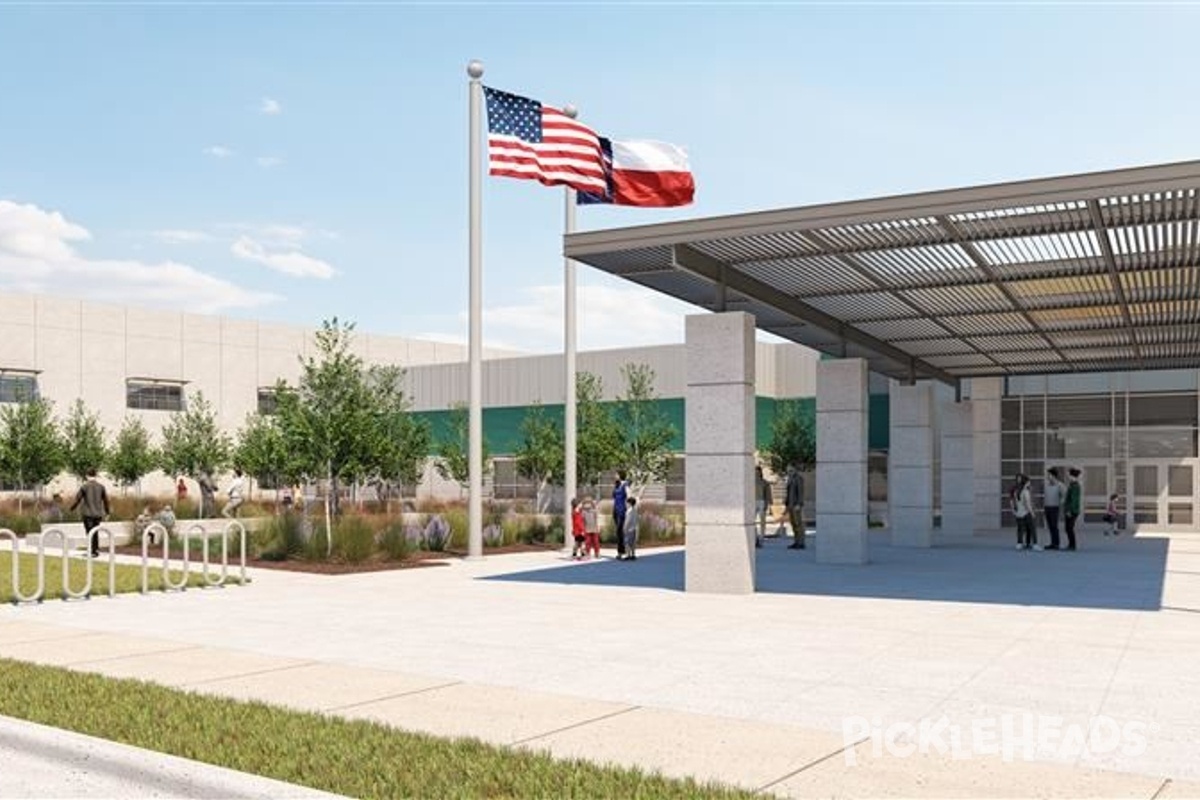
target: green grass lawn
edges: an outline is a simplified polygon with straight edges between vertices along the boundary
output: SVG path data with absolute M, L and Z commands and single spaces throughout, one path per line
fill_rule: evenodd
M 603 767 L 580 761 L 555 761 L 548 756 L 493 746 L 471 739 L 447 739 L 398 731 L 378 724 L 280 709 L 262 704 L 218 699 L 137 681 L 117 679 L 0 659 L 0 714 L 353 797 L 368 798 L 753 798 L 751 792 L 692 781 L 669 779 L 626 768 Z
M 61 560 L 57 551 L 48 551 L 46 555 L 45 572 L 45 599 L 55 599 L 61 596 L 62 580 Z M 141 566 L 117 564 L 116 569 L 116 593 L 138 592 L 141 588 Z M 20 589 L 28 596 L 36 588 L 37 576 L 37 556 L 31 553 L 22 553 L 20 565 Z M 12 552 L 0 551 L 0 602 L 13 602 L 14 596 L 12 589 Z M 93 572 L 92 592 L 93 596 L 108 595 L 109 570 L 106 555 L 94 563 Z M 86 580 L 86 559 L 70 556 L 69 561 L 70 586 L 75 591 L 81 590 Z M 149 587 L 152 591 L 162 589 L 161 570 L 161 558 L 150 560 Z M 202 577 L 197 573 L 189 577 L 189 586 L 202 586 Z M 171 570 L 171 579 L 177 583 L 181 578 L 181 571 Z M 231 573 L 228 583 L 238 583 L 238 577 Z

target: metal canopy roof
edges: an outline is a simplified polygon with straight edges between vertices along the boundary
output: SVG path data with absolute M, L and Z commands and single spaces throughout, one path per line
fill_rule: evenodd
M 754 315 L 760 328 L 837 357 L 866 357 L 873 371 L 904 380 L 929 376 L 952 384 L 965 377 L 1200 366 L 1200 161 L 1181 163 L 617 229 L 574 233 L 564 237 L 567 257 L 708 309 L 744 310 Z

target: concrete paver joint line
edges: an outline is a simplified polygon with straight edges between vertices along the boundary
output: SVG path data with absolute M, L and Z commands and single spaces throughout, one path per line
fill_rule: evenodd
M 621 709 L 552 730 L 544 732 L 510 743 L 514 746 L 519 746 L 530 742 L 587 726 L 592 724 L 636 711 L 643 706 L 633 705 L 626 708 Z
M 183 684 L 186 687 L 202 686 L 206 684 L 224 682 L 234 679 L 250 677 L 295 669 L 312 666 L 321 663 L 316 661 L 304 661 L 299 663 L 273 667 L 230 675 L 224 675 L 214 678 L 208 678 Z
M 1167 789 L 1172 782 L 1170 778 L 1165 778 L 1154 793 L 1148 800 L 1158 800 Z
M 100 658 L 93 658 L 81 661 L 68 662 L 62 666 L 68 667 L 81 666 L 86 666 L 94 664 L 102 664 L 110 662 L 141 658 L 150 655 L 154 656 L 184 652 L 203 649 L 200 645 L 188 645 L 177 648 L 162 650 L 156 650 L 146 653 L 139 653 L 125 654 Z
M 835 750 L 779 777 L 755 789 L 755 793 L 762 793 L 810 769 L 850 750 L 868 741 L 871 737 L 865 737 Z
M 323 709 L 327 713 L 339 712 L 400 698 L 429 693 L 463 684 L 465 682 L 457 680 L 426 687 L 382 696 L 349 704 Z

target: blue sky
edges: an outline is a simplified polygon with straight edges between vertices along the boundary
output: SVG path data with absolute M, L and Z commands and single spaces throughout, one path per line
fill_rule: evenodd
M 576 103 L 584 121 L 613 138 L 659 138 L 687 146 L 697 185 L 697 203 L 678 210 L 580 208 L 581 230 L 1200 158 L 1200 112 L 1195 101 L 1200 7 L 795 5 L 147 6 L 0 6 L 0 287 L 313 325 L 335 314 L 373 332 L 464 340 L 467 299 L 466 61 L 480 57 L 486 64 L 485 83 L 556 105 Z M 485 343 L 537 351 L 561 349 L 562 193 L 524 180 L 485 179 Z M 581 267 L 581 348 L 681 341 L 684 306 Z

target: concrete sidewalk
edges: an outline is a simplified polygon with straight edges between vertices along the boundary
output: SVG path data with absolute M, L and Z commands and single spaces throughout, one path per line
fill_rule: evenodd
M 826 567 L 773 541 L 759 555 L 761 593 L 745 597 L 687 595 L 676 590 L 683 566 L 681 553 L 645 551 L 636 563 L 571 563 L 552 553 L 510 555 L 423 569 L 340 576 L 255 571 L 252 586 L 0 610 L 0 655 L 357 718 L 443 735 L 471 735 L 495 743 L 715 780 L 794 797 L 1200 797 L 1200 699 L 1200 541 L 1141 538 L 1092 543 L 1077 554 L 1016 553 L 995 542 L 926 551 L 896 550 L 873 540 L 872 566 Z M 1035 746 L 1029 760 L 976 755 L 965 760 L 935 753 L 875 757 L 868 742 L 854 747 L 851 767 L 842 728 L 845 717 L 860 716 L 885 724 L 945 718 L 955 724 L 1022 713 L 1049 714 L 1088 731 L 1098 715 L 1147 723 L 1147 749 L 1141 753 L 1067 753 Z

